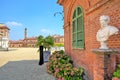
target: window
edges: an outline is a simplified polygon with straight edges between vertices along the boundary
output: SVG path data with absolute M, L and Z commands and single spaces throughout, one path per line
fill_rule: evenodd
M 81 8 L 82 7 L 77 7 L 74 11 L 72 19 L 72 44 L 73 48 L 85 49 L 84 48 L 84 30 L 83 17 L 83 12 Z

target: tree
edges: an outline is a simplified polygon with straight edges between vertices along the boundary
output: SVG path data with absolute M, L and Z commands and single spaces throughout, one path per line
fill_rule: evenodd
M 49 49 L 54 45 L 54 38 L 51 36 L 47 36 L 45 39 L 45 43 L 46 41 L 45 46 L 45 47 Z
M 37 39 L 37 46 L 43 45 L 43 46 L 45 49 L 46 51 L 46 48 L 50 49 L 50 47 L 54 45 L 54 38 L 52 36 L 48 36 L 44 38 L 41 34 Z
M 37 46 L 39 46 L 43 45 L 44 41 L 44 38 L 41 34 L 39 37 L 38 35 L 37 42 Z

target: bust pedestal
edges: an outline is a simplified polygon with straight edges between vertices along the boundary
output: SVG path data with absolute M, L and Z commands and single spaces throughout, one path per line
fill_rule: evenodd
M 94 73 L 94 80 L 112 80 L 112 75 L 116 67 L 116 60 L 115 53 L 119 53 L 119 51 L 115 49 L 93 49 L 92 52 L 95 53 L 94 66 L 93 72 L 94 70 L 93 75 Z

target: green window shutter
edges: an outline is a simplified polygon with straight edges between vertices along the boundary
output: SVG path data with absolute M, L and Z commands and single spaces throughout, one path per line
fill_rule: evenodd
M 79 7 L 77 7 L 74 11 L 72 21 L 73 26 L 72 24 L 73 28 L 71 29 L 73 29 L 72 32 L 72 44 L 73 48 L 84 48 L 84 31 L 83 18 L 83 13 L 81 8 Z

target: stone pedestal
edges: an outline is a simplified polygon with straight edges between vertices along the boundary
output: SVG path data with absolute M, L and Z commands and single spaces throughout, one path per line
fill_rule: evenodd
M 94 49 L 91 51 L 95 53 L 94 66 L 94 72 L 93 70 L 94 76 L 94 80 L 112 80 L 112 75 L 116 67 L 116 60 L 115 53 L 119 53 L 119 51 L 114 49 Z

